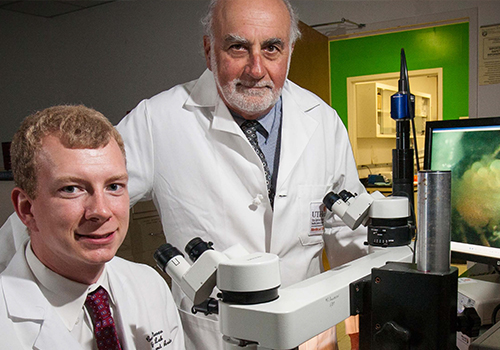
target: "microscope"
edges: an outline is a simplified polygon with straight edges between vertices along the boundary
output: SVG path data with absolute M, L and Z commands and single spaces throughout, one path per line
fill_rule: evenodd
M 189 264 L 179 250 L 167 243 L 161 246 L 154 255 L 158 265 L 177 283 L 194 303 L 192 313 L 219 314 L 220 330 L 223 336 L 225 350 L 245 349 L 249 350 L 294 349 L 314 336 L 343 321 L 351 315 L 350 302 L 351 295 L 350 284 L 370 274 L 372 267 L 384 265 L 388 260 L 399 261 L 408 260 L 413 252 L 407 246 L 378 251 L 335 269 L 330 270 L 306 280 L 285 288 L 280 288 L 279 257 L 270 253 L 249 253 L 239 244 L 221 252 L 214 250 L 211 244 L 195 237 L 186 246 L 186 252 L 193 262 Z M 218 291 L 216 299 L 210 297 L 216 286 Z
M 286 288 L 280 288 L 279 257 L 269 253 L 249 253 L 239 244 L 221 252 L 214 250 L 212 244 L 196 237 L 186 245 L 185 250 L 193 264 L 188 263 L 180 251 L 167 243 L 156 250 L 155 257 L 158 264 L 182 289 L 193 302 L 192 313 L 218 314 L 225 350 L 247 349 L 251 350 L 294 349 L 312 337 L 341 322 L 352 315 L 360 314 L 360 349 L 455 349 L 457 329 L 469 333 L 474 326 L 474 313 L 470 309 L 465 312 L 468 317 L 457 317 L 457 269 L 448 266 L 438 270 L 442 263 L 441 254 L 425 252 L 419 259 L 419 264 L 412 263 L 414 253 L 408 242 L 400 240 L 396 232 L 405 230 L 411 233 L 409 204 L 407 197 L 385 197 L 380 193 L 353 195 L 346 192 L 338 194 L 328 193 L 323 203 L 353 229 L 364 223 L 368 228 L 368 241 L 381 248 L 366 256 Z M 436 218 L 443 216 L 443 210 L 431 207 L 424 209 Z M 432 186 L 427 196 L 443 192 L 433 184 L 433 178 L 424 180 Z M 429 247 L 441 242 L 426 242 Z M 218 292 L 216 298 L 211 297 L 215 288 Z

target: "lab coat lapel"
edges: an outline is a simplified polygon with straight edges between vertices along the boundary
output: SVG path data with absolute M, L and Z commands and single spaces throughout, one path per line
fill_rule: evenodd
M 234 120 L 228 108 L 218 94 L 213 74 L 210 70 L 206 70 L 195 84 L 187 100 L 184 105 L 185 108 L 196 108 L 205 117 L 211 120 L 210 130 L 220 143 L 225 145 L 230 149 L 239 149 L 239 153 L 244 152 L 247 158 L 256 164 L 261 168 L 261 162 L 239 126 Z M 256 178 L 260 178 L 261 173 L 255 173 Z M 241 173 L 242 178 L 246 178 L 245 174 Z
M 214 107 L 218 96 L 218 94 L 213 74 L 210 70 L 206 69 L 204 72 L 196 82 L 191 91 L 189 96 L 184 105 L 185 108 L 198 107 Z
M 46 318 L 41 326 L 40 333 L 34 344 L 34 348 L 44 350 L 53 350 L 82 349 L 81 345 L 71 335 L 57 315 L 51 309 L 50 313 L 53 315 L 49 318 Z M 54 318 L 57 317 L 57 320 Z
M 277 191 L 285 183 L 300 158 L 319 124 L 312 116 L 308 115 L 308 112 L 318 106 L 318 102 L 312 98 L 308 98 L 303 96 L 299 99 L 293 92 L 293 83 L 287 81 L 283 90 L 282 96 L 283 100 L 282 115 L 281 146 L 281 150 L 277 184 Z
M 235 122 L 229 111 L 218 94 L 213 74 L 210 70 L 207 69 L 198 80 L 194 86 L 187 100 L 184 105 L 187 108 L 208 108 L 212 113 L 210 117 L 212 118 L 212 130 L 227 132 L 243 137 L 244 136 L 237 124 Z
M 139 333 L 137 329 L 137 320 L 141 319 L 138 300 L 136 301 L 137 294 L 134 294 L 131 289 L 135 282 L 123 274 L 116 273 L 115 262 L 116 257 L 106 264 L 106 268 L 108 271 L 108 280 L 111 291 L 113 302 L 118 303 L 119 300 L 118 314 L 115 320 L 117 327 L 123 328 L 121 332 L 123 339 L 121 339 L 122 347 L 125 348 L 129 347 L 133 348 L 136 343 L 135 335 Z
M 259 157 L 256 153 L 241 129 L 235 121 L 227 107 L 219 96 L 217 90 L 212 71 L 206 70 L 198 80 L 191 90 L 189 97 L 184 104 L 184 108 L 196 111 L 199 118 L 206 118 L 210 120 L 209 132 L 208 136 L 216 140 L 213 144 L 217 149 L 220 154 L 221 162 L 229 167 L 244 184 L 250 193 L 266 193 L 267 189 L 264 180 L 264 171 Z M 247 161 L 242 161 L 241 156 L 243 156 Z M 249 166 L 249 162 L 256 166 Z
M 38 336 L 34 337 L 35 341 L 32 348 L 46 350 L 44 349 L 56 350 L 81 349 L 80 345 L 70 334 L 60 318 L 45 298 L 37 285 L 24 257 L 24 247 L 17 252 L 9 266 L 2 275 L 3 290 L 5 297 L 5 301 L 9 315 L 25 322 L 31 322 L 40 324 L 40 328 Z
M 306 94 L 301 94 L 300 98 L 293 92 L 299 88 L 293 83 L 287 80 L 284 86 L 282 94 L 283 102 L 283 113 L 281 137 L 281 151 L 277 185 L 277 190 L 286 182 L 318 126 L 318 122 L 307 113 L 319 105 L 316 99 Z M 211 109 L 212 130 L 225 132 L 240 137 L 246 146 L 245 150 L 253 162 L 260 165 L 260 161 L 249 143 L 222 100 L 218 95 L 212 71 L 206 70 L 194 86 L 188 99 L 184 105 L 188 108 L 198 108 L 203 107 Z

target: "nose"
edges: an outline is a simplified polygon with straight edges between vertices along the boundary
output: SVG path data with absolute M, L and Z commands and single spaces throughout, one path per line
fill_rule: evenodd
M 100 192 L 95 192 L 89 196 L 86 203 L 85 214 L 85 218 L 90 221 L 99 222 L 105 222 L 111 217 L 112 213 L 107 199 L 105 194 Z
M 254 79 L 258 80 L 263 78 L 265 75 L 265 69 L 263 59 L 260 53 L 258 53 L 252 52 L 249 56 L 248 63 L 246 67 L 246 73 Z

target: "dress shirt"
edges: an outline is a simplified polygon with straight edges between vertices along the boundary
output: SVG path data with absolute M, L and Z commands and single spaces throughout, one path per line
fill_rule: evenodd
M 29 266 L 34 275 L 39 282 L 40 289 L 49 302 L 55 309 L 70 333 L 82 345 L 82 349 L 97 350 L 97 346 L 94 336 L 92 319 L 85 305 L 87 294 L 96 290 L 99 286 L 103 286 L 108 292 L 110 296 L 110 304 L 112 315 L 115 304 L 112 293 L 109 286 L 106 267 L 97 282 L 91 285 L 82 284 L 68 279 L 56 273 L 48 268 L 36 257 L 31 248 L 31 243 L 26 246 L 26 258 Z M 119 333 L 119 326 L 117 330 Z

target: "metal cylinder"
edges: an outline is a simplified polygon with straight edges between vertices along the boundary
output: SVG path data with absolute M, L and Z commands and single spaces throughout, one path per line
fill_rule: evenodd
M 451 254 L 450 250 L 451 230 L 451 171 L 420 171 L 418 175 L 418 210 L 417 261 L 417 268 L 419 271 L 432 273 L 447 273 L 450 269 Z

